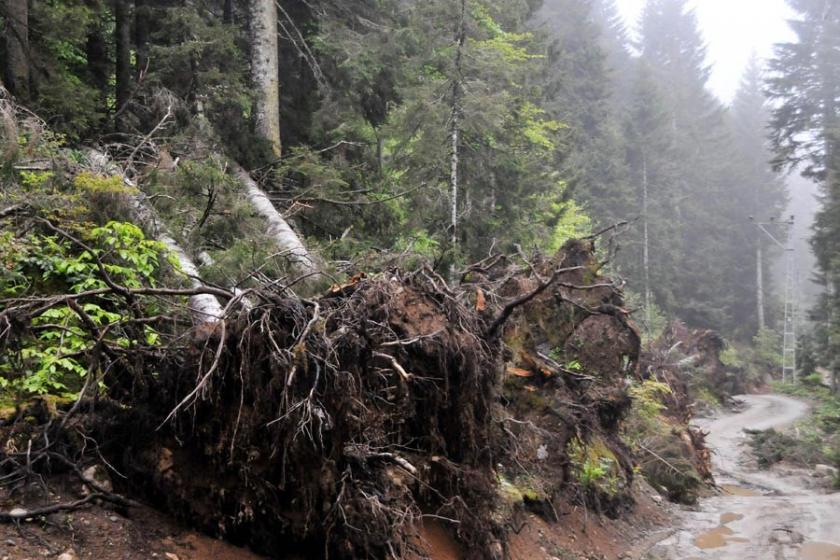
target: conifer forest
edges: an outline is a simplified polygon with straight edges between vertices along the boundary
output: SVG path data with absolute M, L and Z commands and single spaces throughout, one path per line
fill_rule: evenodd
M 630 0 L 0 0 L 0 559 L 115 559 L 525 559 L 840 558 L 840 466 L 840 1 L 774 0 L 740 36 L 759 34 L 774 4 L 786 37 L 744 63 L 731 98 L 721 98 L 714 73 L 728 53 L 710 52 L 711 24 L 701 11 L 719 0 L 643 0 L 636 21 L 626 15 Z

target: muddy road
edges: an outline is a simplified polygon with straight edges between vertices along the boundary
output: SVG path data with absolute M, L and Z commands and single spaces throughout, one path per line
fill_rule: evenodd
M 695 509 L 681 511 L 676 518 L 676 532 L 649 552 L 648 558 L 667 560 L 840 560 L 840 493 L 828 494 L 806 471 L 757 471 L 746 453 L 744 429 L 787 428 L 808 414 L 808 406 L 794 399 L 777 395 L 751 395 L 740 397 L 748 404 L 745 411 L 697 423 L 710 434 L 706 441 L 716 451 L 713 459 L 716 480 L 723 489 L 723 494 L 705 500 Z

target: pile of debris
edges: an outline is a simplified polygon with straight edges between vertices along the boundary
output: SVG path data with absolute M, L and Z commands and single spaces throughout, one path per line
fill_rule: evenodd
M 688 424 L 696 413 L 695 387 L 721 386 L 728 375 L 720 357 L 725 343 L 718 334 L 708 330 L 696 331 L 688 329 L 682 322 L 675 321 L 643 352 L 641 368 L 643 379 L 658 381 L 669 388 L 660 395 L 663 406 L 662 417 L 668 428 L 646 442 L 647 457 L 640 460 L 642 470 L 649 482 L 675 502 L 693 504 L 709 483 L 713 482 L 711 466 L 711 452 L 705 445 L 705 432 Z

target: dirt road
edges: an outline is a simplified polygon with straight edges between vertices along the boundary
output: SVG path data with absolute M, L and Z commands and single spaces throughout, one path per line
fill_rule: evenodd
M 749 407 L 743 412 L 699 423 L 710 434 L 707 441 L 716 452 L 714 462 L 716 481 L 726 490 L 723 494 L 702 501 L 698 508 L 681 512 L 677 520 L 677 532 L 650 551 L 649 558 L 669 560 L 840 560 L 840 493 L 829 494 L 817 487 L 807 473 L 757 471 L 745 454 L 743 429 L 787 428 L 807 414 L 807 405 L 794 399 L 777 395 L 752 395 L 740 397 Z

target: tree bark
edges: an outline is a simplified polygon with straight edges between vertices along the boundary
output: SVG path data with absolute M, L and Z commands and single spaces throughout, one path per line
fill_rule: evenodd
M 257 133 L 270 142 L 274 154 L 279 157 L 281 153 L 279 99 L 279 67 L 278 56 L 277 11 L 275 0 L 250 0 L 250 15 L 249 30 L 251 37 L 251 74 L 256 96 L 254 115 Z
M 115 43 L 116 47 L 115 68 L 116 85 L 115 89 L 116 109 L 115 126 L 117 130 L 122 130 L 123 126 L 122 114 L 130 98 L 132 78 L 131 74 L 131 12 L 128 0 L 115 0 L 114 12 L 115 16 Z
M 307 277 L 305 283 L 320 276 L 320 268 L 316 260 L 304 245 L 300 238 L 274 206 L 267 195 L 241 166 L 233 163 L 232 168 L 234 174 L 246 189 L 246 197 L 256 210 L 268 223 L 267 235 L 274 241 L 278 248 L 286 254 L 295 272 Z
M 223 23 L 228 24 L 234 23 L 234 13 L 233 0 L 224 0 L 223 11 Z
M 181 270 L 188 278 L 189 283 L 191 288 L 199 288 L 203 286 L 197 267 L 194 262 L 185 251 L 169 233 L 158 217 L 156 212 L 142 192 L 138 191 L 131 199 L 133 214 L 133 221 L 145 230 L 152 237 L 163 244 L 166 248 L 178 258 Z M 213 294 L 198 294 L 189 298 L 189 307 L 192 319 L 195 325 L 216 322 L 223 318 L 225 312 L 218 299 Z M 122 171 L 104 153 L 94 150 L 90 150 L 89 157 L 91 164 L 99 171 L 106 174 L 122 176 Z M 127 182 L 123 175 L 123 180 Z
M 149 0 L 135 0 L 134 35 L 136 50 L 136 58 L 135 75 L 138 80 L 147 69 L 149 62 L 149 41 L 151 17 L 151 8 Z
M 643 210 L 642 214 L 643 222 L 643 263 L 644 285 L 644 297 L 646 330 L 650 331 L 651 327 L 651 299 L 650 276 L 649 232 L 649 200 L 648 196 L 649 192 L 647 162 L 646 154 L 642 154 L 642 200 Z
M 199 288 L 203 286 L 197 266 L 182 247 L 174 239 L 160 222 L 155 212 L 147 200 L 144 194 L 140 193 L 132 198 L 136 220 L 143 227 L 149 231 L 157 241 L 161 242 L 169 251 L 177 257 L 181 271 L 186 275 L 191 288 Z M 222 320 L 224 316 L 224 311 L 218 299 L 213 294 L 198 294 L 189 298 L 189 308 L 194 324 L 212 323 Z
M 453 257 L 457 257 L 458 239 L 459 154 L 461 106 L 463 93 L 462 74 L 462 56 L 466 35 L 466 0 L 461 0 L 460 7 L 459 23 L 455 39 L 456 45 L 454 64 L 454 74 L 452 82 L 452 101 L 450 121 L 450 175 L 449 184 L 450 188 L 451 232 L 451 244 L 453 252 Z M 450 271 L 450 278 L 454 278 L 454 259 Z
M 6 54 L 5 73 L 5 87 L 20 100 L 28 100 L 30 92 L 29 35 L 29 12 L 27 0 L 5 0 L 5 22 L 4 37 Z

